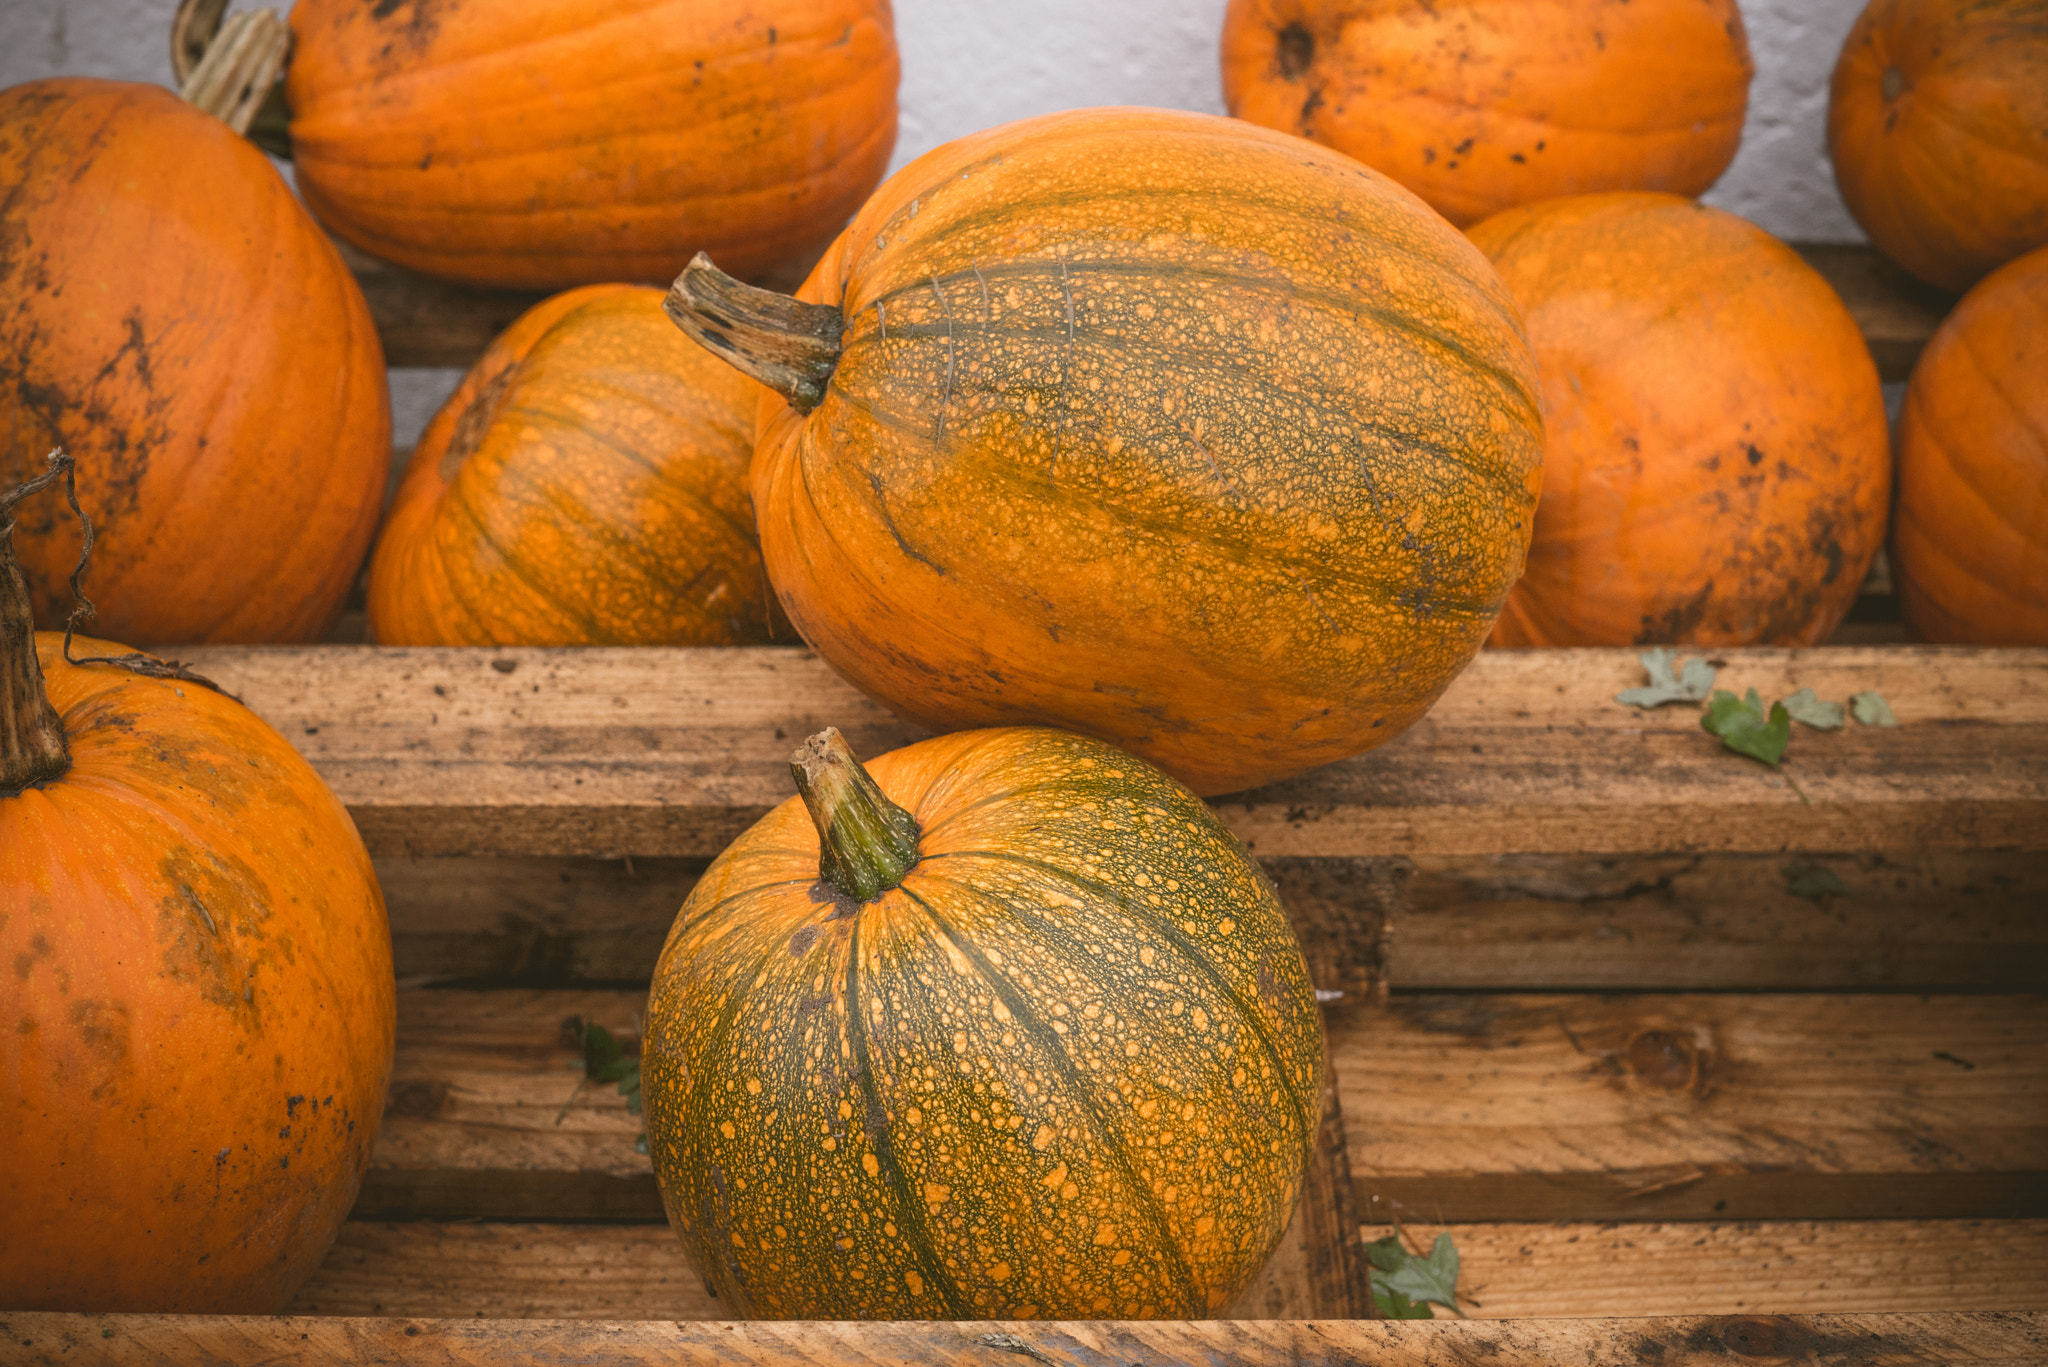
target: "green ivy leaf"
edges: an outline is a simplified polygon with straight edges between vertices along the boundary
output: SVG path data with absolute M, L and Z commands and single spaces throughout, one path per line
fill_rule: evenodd
M 1853 695 L 1850 700 L 1850 711 L 1859 724 L 1883 726 L 1898 726 L 1897 720 L 1885 699 L 1876 690 L 1866 690 Z
M 1845 724 L 1845 709 L 1842 704 L 1819 699 L 1810 687 L 1804 687 L 1784 700 L 1784 706 L 1792 719 L 1812 728 L 1824 730 L 1839 730 Z
M 563 1022 L 564 1035 L 581 1048 L 583 1070 L 587 1081 L 615 1083 L 621 1095 L 626 1098 L 629 1114 L 642 1114 L 640 1066 L 638 1057 L 627 1052 L 625 1046 L 603 1027 L 579 1017 L 571 1017 Z
M 1431 1319 L 1430 1303 L 1441 1304 L 1462 1316 L 1454 1296 L 1460 1258 L 1448 1233 L 1440 1233 L 1429 1256 L 1412 1255 L 1404 1245 L 1398 1231 L 1366 1245 L 1374 1303 L 1382 1317 L 1398 1319 Z
M 1673 672 L 1679 655 L 1671 648 L 1657 647 L 1642 652 L 1639 657 L 1651 680 L 1648 686 L 1629 689 L 1615 695 L 1617 702 L 1644 709 L 1650 709 L 1672 702 L 1697 702 L 1707 699 L 1717 673 L 1706 660 L 1697 658 L 1686 660 L 1681 671 Z
M 1789 742 L 1790 716 L 1782 702 L 1773 704 L 1767 718 L 1761 699 L 1752 687 L 1741 700 L 1728 690 L 1715 690 L 1702 723 L 1703 729 L 1720 738 L 1727 748 L 1774 766 L 1778 765 Z

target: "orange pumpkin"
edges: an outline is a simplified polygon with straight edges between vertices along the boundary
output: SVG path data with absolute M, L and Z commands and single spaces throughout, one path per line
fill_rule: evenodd
M 422 435 L 379 541 L 370 576 L 369 625 L 379 643 L 411 645 L 726 645 L 773 640 L 772 608 L 745 483 L 760 387 L 679 334 L 663 314 L 661 292 L 644 286 L 600 285 L 560 294 L 532 308 L 492 343 Z
M 134 642 L 316 640 L 339 612 L 370 541 L 387 482 L 391 425 L 382 352 L 360 291 L 334 249 L 263 155 L 219 120 L 155 86 L 64 77 L 0 91 L 0 179 L 13 188 L 0 204 L 0 428 L 0 482 L 27 479 L 56 445 L 79 457 L 81 497 L 107 540 L 95 558 L 95 589 L 106 604 L 100 628 Z M 68 519 L 39 507 L 25 510 L 16 541 L 41 621 L 61 621 L 80 542 Z
M 6 1027 L 0 1034 L 0 1309 L 275 1313 L 319 1263 L 353 1202 L 379 1126 L 393 1057 L 395 988 L 385 911 L 369 859 L 346 811 L 289 743 L 237 702 L 187 678 L 154 676 L 121 663 L 66 663 L 61 634 L 33 634 L 25 587 L 0 539 L 0 961 L 9 964 Z M 81 657 L 122 649 L 77 638 Z
M 1890 484 L 1887 424 L 1877 373 L 1856 324 L 1829 285 L 1787 246 L 1733 215 L 1669 195 L 1617 193 L 1567 198 L 1507 211 L 1470 230 L 1523 308 L 1541 379 L 1546 426 L 1545 483 L 1524 578 L 1514 587 L 1491 640 L 1494 645 L 1799 644 L 1824 640 L 1846 612 L 1883 537 Z
M 1906 621 L 1925 639 L 1940 642 L 2048 646 L 2048 246 L 2001 266 L 1967 293 L 1930 340 L 1912 374 L 1897 431 L 1898 495 L 1894 516 L 1891 564 Z
M 1962 292 L 1991 269 L 2048 241 L 2048 9 L 2038 0 L 1871 0 L 1846 40 L 1832 77 L 1827 141 L 1843 199 L 1876 246 L 1923 281 Z
M 1538 5 L 1525 0 L 1231 0 L 1223 25 L 1222 60 L 1225 101 L 1232 114 L 1332 146 L 1395 178 L 1461 226 L 1511 206 L 1560 195 L 1618 189 L 1649 189 L 1696 195 L 1711 186 L 1732 160 L 1741 137 L 1753 67 L 1736 0 L 1572 0 Z
M 1240 121 L 1163 110 L 1107 109 L 1043 116 L 947 144 L 892 178 L 828 252 L 795 301 L 685 272 L 671 307 L 725 356 L 760 354 L 776 393 L 764 399 L 751 481 L 769 576 L 799 633 L 869 695 L 938 729 L 1031 722 L 1080 730 L 1141 754 L 1202 793 L 1231 791 L 1371 748 L 1417 718 L 1475 653 L 1520 566 L 1539 476 L 1540 427 L 1530 362 L 1514 307 L 1472 244 L 1385 178 L 1342 155 Z
M 290 13 L 295 46 L 285 85 L 298 183 L 309 207 L 338 234 L 375 255 L 421 271 L 475 283 L 546 289 L 610 280 L 667 280 L 700 248 L 752 275 L 825 243 L 881 179 L 895 138 L 898 65 L 888 0 L 667 0 L 621 8 L 532 0 L 299 0 Z

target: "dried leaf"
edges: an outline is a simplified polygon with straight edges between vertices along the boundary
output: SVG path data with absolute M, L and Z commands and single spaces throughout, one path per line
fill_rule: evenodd
M 1846 721 L 1846 710 L 1842 704 L 1819 699 L 1810 687 L 1803 687 L 1784 700 L 1784 706 L 1792 719 L 1812 728 L 1824 730 L 1839 730 Z
M 1898 726 L 1897 720 L 1885 699 L 1876 690 L 1866 690 L 1853 695 L 1850 700 L 1850 711 L 1859 724 L 1883 726 Z
M 1686 660 L 1682 669 L 1674 674 L 1674 666 L 1678 660 L 1677 652 L 1671 648 L 1657 647 L 1643 651 L 1638 657 L 1651 679 L 1648 686 L 1629 689 L 1615 695 L 1617 702 L 1644 709 L 1650 709 L 1672 702 L 1697 702 L 1707 699 L 1717 672 L 1706 660 L 1697 658 Z
M 1782 702 L 1773 704 L 1767 716 L 1757 691 L 1752 687 L 1741 700 L 1728 690 L 1715 690 L 1702 724 L 1703 729 L 1717 736 L 1727 748 L 1774 766 L 1778 765 L 1789 742 L 1790 716 Z

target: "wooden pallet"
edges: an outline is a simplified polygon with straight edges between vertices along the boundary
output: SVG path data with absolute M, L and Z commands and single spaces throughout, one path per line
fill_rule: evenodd
M 1837 647 L 1717 652 L 1722 683 L 1771 695 L 1882 691 L 1901 725 L 1797 732 L 1782 772 L 1723 751 L 1687 707 L 1643 713 L 1612 700 L 1642 675 L 1632 651 L 1486 652 L 1417 726 L 1378 751 L 1217 805 L 1280 883 L 1328 1007 L 1335 1088 L 1319 1175 L 1273 1267 L 1232 1309 L 1235 1328 L 1035 1326 L 1062 1353 L 1112 1338 L 1146 1350 L 1302 1353 L 1308 1329 L 1247 1322 L 1355 1320 L 1365 1313 L 1359 1244 L 1398 1223 L 1423 1240 L 1448 1227 L 1464 1256 L 1461 1292 L 1475 1318 L 1565 1317 L 1556 1330 L 1435 1325 L 1400 1351 L 1464 1355 L 1484 1344 L 1560 1345 L 1594 1360 L 1620 1331 L 1584 1317 L 1874 1313 L 1888 1351 L 1928 1356 L 2041 1355 L 2041 1320 L 1962 1313 L 2048 1310 L 2048 678 L 2048 651 Z M 563 1320 L 634 1321 L 600 1340 L 620 1360 L 703 1340 L 639 1321 L 716 1321 L 721 1313 L 667 1231 L 635 1119 L 612 1088 L 580 1085 L 569 1017 L 633 1032 L 657 945 L 704 860 L 788 791 L 784 760 L 795 739 L 833 723 L 872 755 L 919 734 L 852 691 L 803 650 L 398 650 L 316 647 L 191 650 L 190 660 L 292 737 L 338 791 L 371 844 L 391 907 L 401 993 L 397 1070 L 384 1129 L 353 1220 L 293 1312 L 355 1317 L 362 1353 L 399 1318 L 550 1321 L 489 1340 L 442 1323 L 421 1330 L 451 1360 L 491 1342 L 534 1356 L 600 1343 Z M 742 1329 L 751 1353 L 844 1350 L 939 1361 L 965 1341 L 940 1330 Z M 119 1319 L 115 1330 L 251 1357 L 281 1329 Z M 1628 1330 L 1682 1358 L 1738 1320 L 1662 1320 Z M 1351 1324 L 1315 1351 L 1386 1353 L 1400 1329 Z M 54 1343 L 83 1324 L 56 1318 L 34 1328 Z M 1809 1357 L 1829 1332 L 1799 1321 Z

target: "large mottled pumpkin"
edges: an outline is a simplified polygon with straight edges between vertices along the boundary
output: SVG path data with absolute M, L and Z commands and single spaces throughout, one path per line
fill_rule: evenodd
M 1058 731 L 1018 728 L 945 735 L 880 757 L 864 772 L 834 730 L 808 741 L 793 763 L 801 795 L 771 812 L 716 859 L 685 903 L 656 966 L 640 1068 L 650 1151 L 670 1219 L 723 1308 L 742 1317 L 829 1319 L 1196 1318 L 1214 1315 L 1256 1276 L 1290 1221 L 1318 1123 L 1324 1063 L 1318 1007 L 1290 926 L 1266 877 L 1204 803 L 1149 765 L 1102 743 Z
M 283 738 L 234 700 L 144 659 L 67 664 L 61 634 L 34 635 L 14 559 L 0 545 L 0 961 L 7 969 L 0 1070 L 0 1309 L 274 1314 L 319 1263 L 352 1205 L 380 1123 L 392 1061 L 395 987 L 385 910 L 367 853 L 342 805 Z M 122 650 L 81 636 L 71 644 L 82 659 Z
M 0 487 L 28 478 L 60 444 L 78 457 L 81 499 L 105 538 L 93 565 L 101 629 L 120 640 L 250 642 L 316 640 L 340 611 L 374 529 L 387 481 L 391 422 L 382 353 L 360 290 L 331 245 L 263 155 L 221 121 L 156 86 L 66 77 L 28 83 L 0 93 L 0 283 Z M 25 510 L 15 540 L 41 622 L 61 622 L 80 541 L 67 517 L 39 506 Z
M 689 341 L 663 316 L 661 292 L 642 286 L 598 285 L 558 295 L 531 309 L 492 343 L 421 436 L 373 557 L 369 595 L 370 634 L 380 643 L 411 645 L 726 645 L 772 640 L 771 602 L 745 483 L 761 387 Z
M 1914 274 L 1945 289 L 1959 292 L 2005 261 L 2048 242 L 2048 3 L 2043 0 L 1871 0 L 1846 40 L 1832 77 L 1827 141 L 1843 200 L 1879 249 Z
M 881 179 L 895 138 L 898 65 L 888 0 L 659 0 L 627 7 L 553 0 L 298 0 L 290 15 L 295 44 L 285 86 L 298 184 L 315 214 L 341 236 L 378 256 L 424 272 L 477 283 L 548 289 L 611 280 L 666 281 L 699 249 L 750 275 L 822 246 Z
M 1052 114 L 942 146 L 892 178 L 833 246 L 794 301 L 721 285 L 694 266 L 670 297 L 680 321 L 783 391 L 764 400 L 751 483 L 769 576 L 799 633 L 872 697 L 935 727 L 1053 723 L 1135 750 L 1203 793 L 1234 790 L 1368 749 L 1416 719 L 1474 654 L 1521 565 L 1540 473 L 1534 372 L 1514 307 L 1479 251 L 1401 188 L 1344 156 L 1237 120 L 1162 110 L 1114 109 Z
M 1630 188 L 1699 194 L 1715 182 L 1734 157 L 1741 136 L 1753 66 L 1736 0 L 1231 0 L 1223 25 L 1222 62 L 1225 101 L 1233 114 L 1335 147 L 1398 180 L 1461 226 L 1510 206 L 1561 195 Z
M 1894 513 L 1891 563 L 1905 619 L 1924 639 L 1940 642 L 2048 646 L 2048 247 L 2042 247 L 1996 270 L 1967 293 L 1930 340 L 1911 376 L 1897 430 L 1898 495 Z
M 1527 566 L 1493 633 L 1495 645 L 1806 644 L 1825 639 L 1846 612 L 1884 535 L 1890 480 L 1887 425 L 1877 373 L 1855 322 L 1828 284 L 1783 243 L 1733 215 L 1671 195 L 1619 193 L 1567 198 L 1507 211 L 1471 229 L 1522 306 L 1541 375 L 1546 428 L 1545 483 Z

